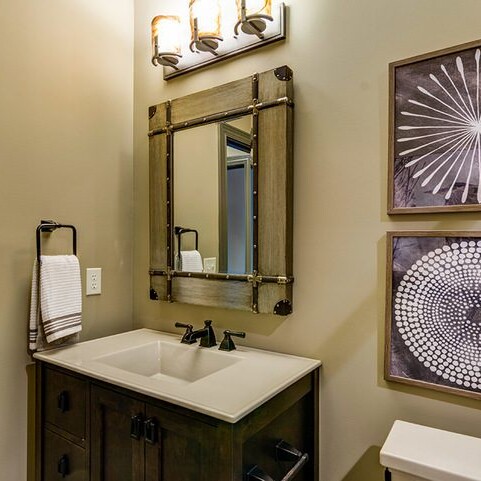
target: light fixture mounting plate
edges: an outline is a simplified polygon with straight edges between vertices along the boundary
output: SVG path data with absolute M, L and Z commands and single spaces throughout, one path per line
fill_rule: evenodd
M 281 41 L 286 39 L 286 7 L 284 3 L 280 3 L 273 13 L 273 21 L 266 21 L 266 27 L 262 34 L 263 38 L 259 38 L 255 35 L 249 35 L 245 33 L 241 33 L 235 37 L 234 32 L 234 28 L 232 28 L 232 34 L 228 36 L 224 35 L 224 41 L 220 42 L 214 57 L 210 52 L 192 53 L 187 43 L 186 48 L 182 48 L 183 55 L 175 69 L 165 66 L 163 68 L 163 77 L 165 81 L 210 65 L 220 61 L 229 59 L 233 57 L 270 44 Z

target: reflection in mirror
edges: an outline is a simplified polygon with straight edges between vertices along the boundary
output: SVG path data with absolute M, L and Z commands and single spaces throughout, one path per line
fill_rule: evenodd
M 175 269 L 179 271 L 200 272 L 214 272 L 244 274 L 252 272 L 252 205 L 253 191 L 251 143 L 252 116 L 244 116 L 239 118 L 223 122 L 208 124 L 174 133 L 174 201 Z
M 253 204 L 253 176 L 250 134 L 235 126 L 232 122 L 219 124 L 219 162 L 220 192 L 219 205 L 221 206 L 219 219 L 220 255 L 219 270 L 223 272 L 242 274 L 252 272 L 253 216 L 252 208 Z

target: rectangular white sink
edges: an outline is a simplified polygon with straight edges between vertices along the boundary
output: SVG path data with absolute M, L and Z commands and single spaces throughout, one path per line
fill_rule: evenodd
M 218 351 L 218 347 L 204 348 L 196 344 L 192 345 L 180 344 L 180 336 L 148 329 L 141 329 L 34 354 L 36 359 L 49 363 L 159 399 L 229 422 L 234 423 L 321 365 L 320 361 L 311 359 L 239 346 L 237 350 L 229 352 Z
M 236 356 L 206 349 L 190 348 L 184 345 L 159 340 L 150 343 L 94 358 L 93 360 L 128 372 L 165 381 L 184 384 L 194 382 L 232 365 L 241 360 Z

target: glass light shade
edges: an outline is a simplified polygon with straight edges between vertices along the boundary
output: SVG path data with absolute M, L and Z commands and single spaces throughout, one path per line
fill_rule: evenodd
M 180 18 L 177 16 L 167 16 L 161 15 L 155 17 L 152 21 L 152 49 L 154 57 L 159 54 L 174 54 L 179 55 L 181 52 L 181 29 Z
M 221 37 L 221 12 L 219 0 L 190 0 L 190 20 L 192 35 L 192 40 L 194 40 L 194 20 L 197 19 L 197 24 L 198 38 L 201 39 L 204 37 Z
M 245 0 L 246 16 L 255 15 L 266 15 L 271 16 L 272 8 L 272 0 Z M 237 0 L 238 17 L 240 21 L 242 17 L 242 0 Z

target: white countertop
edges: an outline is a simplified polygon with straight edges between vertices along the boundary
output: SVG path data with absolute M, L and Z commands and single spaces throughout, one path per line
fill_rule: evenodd
M 382 448 L 380 455 L 380 461 L 382 465 L 391 469 L 417 476 L 424 479 L 440 481 L 481 481 L 481 439 L 397 420 L 394 424 Z
M 180 345 L 187 351 L 202 356 L 202 350 L 221 353 L 224 361 L 228 355 L 237 361 L 223 369 L 191 382 L 171 382 L 167 379 L 150 377 L 102 363 L 102 357 L 114 353 L 122 353 L 160 341 L 165 345 L 179 346 L 181 336 L 148 329 L 137 330 L 80 343 L 71 346 L 33 354 L 36 359 L 49 363 L 159 399 L 232 423 L 236 422 L 301 378 L 321 365 L 320 361 L 311 359 L 239 346 L 234 351 L 222 353 L 216 347 L 202 348 L 197 345 Z M 209 354 L 210 361 L 216 357 Z

